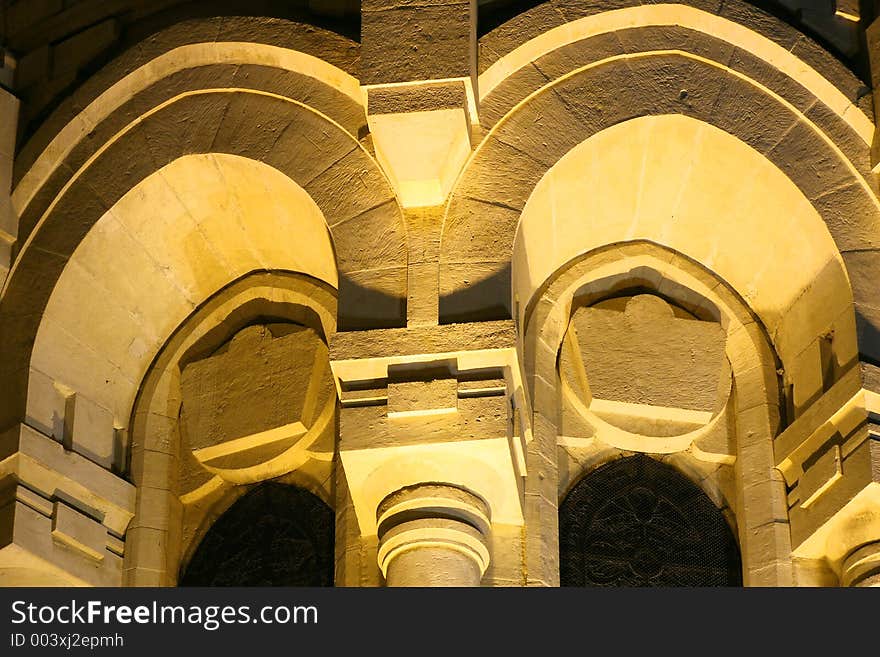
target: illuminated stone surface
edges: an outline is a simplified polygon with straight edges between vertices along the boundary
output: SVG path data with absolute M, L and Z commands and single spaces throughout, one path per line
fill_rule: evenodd
M 649 583 L 660 562 L 645 551 L 665 517 L 681 530 L 700 518 L 722 519 L 729 559 L 706 581 L 751 586 L 867 586 L 878 582 L 880 529 L 880 208 L 873 92 L 880 82 L 880 25 L 862 3 L 771 2 L 775 17 L 742 0 L 609 1 L 533 3 L 380 0 L 292 2 L 289 15 L 251 16 L 246 2 L 207 11 L 208 3 L 166 2 L 162 12 L 128 0 L 112 3 L 13 3 L 5 16 L 0 103 L 0 585 L 173 585 L 180 583 L 555 586 L 573 564 L 568 495 L 600 469 L 637 461 L 650 481 L 622 492 L 598 486 L 582 508 L 608 510 L 622 499 L 639 539 L 608 546 L 617 584 Z M 258 563 L 252 572 L 212 572 L 223 538 L 251 531 L 265 540 L 234 545 L 228 563 Z M 700 503 L 663 506 L 662 472 L 679 479 Z M 295 513 L 320 514 L 310 534 Z M 666 563 L 689 568 L 687 558 L 665 553 Z M 276 511 L 253 510 L 258 499 Z

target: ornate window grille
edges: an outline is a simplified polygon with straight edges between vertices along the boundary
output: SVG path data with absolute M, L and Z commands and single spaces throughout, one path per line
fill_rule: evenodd
M 237 501 L 215 522 L 199 545 L 179 581 L 180 586 L 333 586 L 334 560 L 334 513 L 319 498 L 300 488 L 273 483 L 265 483 L 253 489 Z
M 740 586 L 742 582 L 741 563 L 737 542 L 723 515 L 700 489 L 671 467 L 646 456 L 639 455 L 614 461 L 599 468 L 581 479 L 567 495 L 559 510 L 561 585 L 567 586 Z

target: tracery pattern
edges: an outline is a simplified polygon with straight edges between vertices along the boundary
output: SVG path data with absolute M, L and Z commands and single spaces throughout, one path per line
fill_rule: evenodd
M 334 514 L 319 498 L 300 488 L 267 482 L 248 492 L 218 519 L 201 542 L 179 582 L 180 586 L 333 586 Z
M 646 456 L 639 455 L 614 461 L 599 468 L 582 479 L 567 495 L 559 510 L 560 552 L 560 576 L 562 586 L 739 586 L 742 582 L 740 555 L 735 538 L 721 513 L 700 489 L 672 468 Z

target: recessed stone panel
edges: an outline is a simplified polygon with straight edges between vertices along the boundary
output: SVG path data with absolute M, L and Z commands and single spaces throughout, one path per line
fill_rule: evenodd
M 289 450 L 313 428 L 329 400 L 328 394 L 332 387 L 326 346 L 312 329 L 292 324 L 272 324 L 247 327 L 209 357 L 189 364 L 182 370 L 181 381 L 182 404 L 181 421 L 183 442 L 199 463 L 211 470 L 238 470 L 269 462 Z

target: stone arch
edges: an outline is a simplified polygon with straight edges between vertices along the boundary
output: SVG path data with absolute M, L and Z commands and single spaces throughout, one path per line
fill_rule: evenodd
M 147 94 L 173 94 L 175 90 L 226 86 L 233 80 L 240 86 L 258 89 L 270 85 L 283 94 L 310 102 L 343 125 L 357 129 L 365 122 L 358 98 L 351 93 L 360 45 L 346 37 L 309 23 L 308 15 L 301 21 L 263 16 L 217 15 L 230 8 L 213 7 L 214 16 L 188 16 L 174 9 L 153 26 L 167 25 L 127 46 L 120 52 L 106 52 L 104 65 L 72 90 L 67 90 L 64 97 L 21 147 L 15 162 L 14 185 L 18 183 L 46 150 L 56 150 L 72 132 L 81 131 L 80 139 L 93 129 L 111 128 L 105 121 L 111 113 L 125 104 L 134 113 L 139 105 L 132 100 L 156 104 L 156 100 L 146 101 Z M 122 127 L 122 117 L 116 117 L 116 127 Z M 94 120 L 94 111 L 100 108 L 100 116 Z M 78 117 L 93 119 L 84 122 L 76 121 Z M 132 30 L 132 38 L 137 39 L 137 30 Z
M 781 474 L 775 470 L 772 440 L 785 420 L 776 371 L 778 363 L 765 328 L 740 296 L 701 264 L 657 244 L 643 241 L 604 246 L 565 263 L 547 281 L 529 310 L 521 330 L 524 378 L 532 410 L 534 438 L 528 448 L 527 467 L 544 473 L 543 480 L 526 482 L 526 512 L 541 518 L 540 529 L 526 527 L 528 578 L 552 584 L 558 572 L 555 565 L 539 555 L 557 540 L 557 508 L 559 496 L 585 471 L 605 461 L 633 452 L 611 448 L 576 461 L 577 468 L 564 472 L 558 470 L 557 454 L 560 431 L 560 385 L 557 373 L 558 355 L 576 297 L 606 298 L 635 285 L 654 290 L 685 308 L 715 307 L 727 337 L 725 351 L 732 370 L 733 388 L 727 405 L 736 435 L 735 451 L 726 456 L 723 448 L 714 455 L 691 449 L 664 457 L 667 462 L 686 472 L 722 509 L 728 499 L 736 522 L 743 558 L 746 584 L 783 583 L 791 579 L 786 502 Z M 734 474 L 734 480 L 723 486 L 716 473 L 723 467 Z M 540 551 L 531 546 L 542 544 Z
M 641 3 L 637 0 L 617 0 L 612 8 L 605 3 L 540 4 L 520 14 L 481 38 L 480 96 L 493 107 L 488 121 L 493 123 L 527 95 L 558 75 L 572 70 L 578 65 L 610 55 L 681 47 L 714 59 L 724 55 L 730 68 L 761 80 L 797 105 L 795 82 L 847 120 L 856 132 L 870 139 L 869 128 L 873 117 L 867 87 L 833 55 L 796 28 L 743 0 L 680 0 L 668 3 Z M 856 105 L 861 112 L 848 115 L 850 105 Z
M 513 297 L 518 303 L 521 326 L 538 290 L 558 266 L 583 252 L 609 244 L 641 239 L 659 242 L 709 268 L 743 297 L 766 328 L 794 390 L 798 409 L 805 407 L 825 385 L 815 377 L 820 336 L 835 332 L 835 381 L 858 360 L 850 284 L 838 250 L 815 209 L 776 167 L 726 132 L 686 116 L 671 114 L 635 119 L 610 127 L 567 152 L 535 186 L 520 216 L 513 248 Z M 718 179 L 722 170 L 730 178 Z M 663 177 L 650 175 L 662 169 Z
M 271 166 L 304 190 L 321 211 L 332 235 L 339 277 L 340 329 L 403 325 L 406 312 L 406 227 L 391 186 L 369 152 L 353 136 L 362 126 L 363 109 L 353 98 L 353 78 L 316 58 L 272 47 L 235 44 L 192 45 L 196 68 L 181 66 L 174 51 L 154 68 L 152 59 L 118 81 L 83 110 L 36 159 L 14 191 L 14 203 L 20 215 L 18 254 L 0 299 L 3 362 L 8 363 L 11 390 L 26 390 L 27 371 L 40 317 L 70 257 L 94 224 L 114 207 L 123 196 L 164 167 L 184 156 L 211 153 L 234 155 Z M 21 418 L 25 400 L 20 394 L 7 398 L 0 423 L 6 426 Z M 128 92 L 136 95 L 122 103 Z
M 138 491 L 136 512 L 125 537 L 132 549 L 125 551 L 129 585 L 166 585 L 175 581 L 181 560 L 190 557 L 198 540 L 223 510 L 259 482 L 273 480 L 306 489 L 332 506 L 333 494 L 335 393 L 314 396 L 305 432 L 279 455 L 270 457 L 260 468 L 250 468 L 229 474 L 197 467 L 190 454 L 182 453 L 180 419 L 182 399 L 181 375 L 185 365 L 215 351 L 245 328 L 256 323 L 290 323 L 311 329 L 325 345 L 335 330 L 336 297 L 332 288 L 319 280 L 294 272 L 258 272 L 242 277 L 207 300 L 176 329 L 152 363 L 141 384 L 129 422 L 131 438 L 131 474 Z M 315 368 L 324 368 L 329 377 L 329 361 L 325 348 L 324 358 L 313 358 Z
M 88 232 L 67 263 L 50 297 L 38 329 L 31 358 L 27 421 L 52 436 L 52 409 L 44 405 L 53 386 L 63 386 L 112 413 L 116 427 L 125 428 L 136 393 L 150 363 L 175 329 L 204 301 L 236 279 L 256 270 L 298 270 L 336 289 L 338 281 L 333 244 L 322 213 L 304 190 L 270 166 L 237 155 L 187 155 L 170 163 L 125 194 Z
M 857 105 L 865 89 L 827 53 L 789 27 L 741 3 L 726 3 L 719 16 L 709 2 L 631 7 L 602 14 L 591 8 L 566 10 L 557 27 L 533 38 L 540 11 L 528 12 L 486 41 L 498 55 L 481 77 L 483 122 L 489 133 L 464 169 L 447 206 L 441 245 L 441 322 L 508 316 L 510 258 L 518 219 L 537 182 L 568 152 L 578 144 L 617 124 L 644 116 L 681 114 L 713 126 L 745 143 L 789 178 L 827 224 L 852 282 L 860 329 L 867 332 L 877 313 L 867 280 L 875 259 L 880 220 L 869 159 L 872 121 Z M 494 307 L 482 310 L 474 300 L 488 294 L 499 300 Z M 861 347 L 868 357 L 872 346 L 863 339 Z

